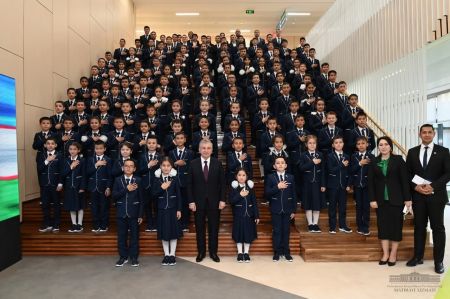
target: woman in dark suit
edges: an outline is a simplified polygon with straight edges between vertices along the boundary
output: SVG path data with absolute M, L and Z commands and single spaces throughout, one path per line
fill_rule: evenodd
M 368 175 L 369 195 L 370 203 L 372 208 L 376 209 L 378 233 L 378 237 L 381 241 L 381 245 L 383 250 L 383 256 L 379 262 L 380 265 L 385 265 L 394 266 L 397 258 L 397 251 L 399 243 L 402 239 L 403 217 L 403 211 L 404 205 L 411 207 L 411 200 L 410 196 L 408 175 L 406 165 L 402 157 L 392 153 L 393 145 L 392 140 L 388 137 L 384 136 L 379 138 L 377 143 L 379 154 L 369 169 Z M 391 244 L 391 251 L 388 250 Z

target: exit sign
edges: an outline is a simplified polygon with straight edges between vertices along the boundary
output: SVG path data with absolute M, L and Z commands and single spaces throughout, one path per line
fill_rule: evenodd
M 254 14 L 254 10 L 246 10 L 245 13 L 248 14 Z

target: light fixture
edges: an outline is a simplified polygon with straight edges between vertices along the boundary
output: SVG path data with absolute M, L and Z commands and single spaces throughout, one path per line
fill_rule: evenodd
M 176 16 L 199 16 L 199 13 L 197 12 L 187 12 L 183 13 L 175 13 Z
M 309 16 L 312 14 L 308 12 L 287 12 L 287 14 L 286 12 L 287 16 Z

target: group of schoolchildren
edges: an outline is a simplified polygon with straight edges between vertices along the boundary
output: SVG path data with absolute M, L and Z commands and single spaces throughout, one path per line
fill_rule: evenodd
M 367 127 L 367 116 L 358 105 L 358 95 L 347 95 L 345 81 L 336 82 L 336 72 L 326 63 L 320 65 L 313 50 L 302 37 L 299 48 L 290 49 L 278 30 L 275 38 L 269 35 L 264 39 L 255 34 L 247 49 L 242 35 L 232 35 L 228 42 L 223 33 L 215 37 L 216 45 L 205 35 L 199 40 L 197 34 L 162 36 L 158 42 L 146 26 L 144 35 L 135 40 L 136 47 L 126 48 L 123 38 L 114 53 L 108 52 L 91 69 L 91 76 L 80 78 L 80 87 L 67 89 L 67 100 L 55 102 L 55 116 L 40 118 L 41 131 L 35 134 L 33 147 L 37 152 L 37 171 L 41 192 L 43 224 L 39 232 L 59 232 L 61 201 L 58 191 L 63 193 L 63 208 L 70 212 L 72 224 L 68 232 L 79 233 L 83 231 L 83 213 L 87 193 L 92 213 L 92 233 L 108 232 L 110 204 L 114 203 L 116 211 L 119 259 L 115 266 L 122 266 L 130 260 L 132 266 L 139 266 L 139 225 L 145 217 L 145 232 L 156 231 L 164 251 L 163 265 L 174 265 L 177 242 L 188 229 L 190 216 L 186 185 L 190 160 L 199 156 L 199 142 L 205 138 L 213 143 L 213 157 L 219 154 L 218 134 L 223 133 L 220 149 L 226 157 L 227 181 L 230 185 L 228 200 L 233 209 L 233 239 L 237 245 L 237 262 L 250 262 L 249 246 L 257 237 L 256 226 L 260 220 L 254 188 L 252 159 L 246 147 L 255 147 L 259 168 L 264 184 L 264 204 L 269 204 L 272 217 L 274 261 L 284 258 L 292 262 L 289 247 L 290 226 L 299 202 L 305 210 L 309 233 L 320 233 L 319 220 L 320 210 L 328 206 L 329 233 L 352 233 L 346 222 L 347 191 L 353 190 L 356 202 L 358 234 L 369 235 L 369 202 L 367 196 L 367 167 L 374 158 L 371 153 L 375 145 L 373 131 Z M 250 126 L 250 141 L 247 146 L 246 126 Z

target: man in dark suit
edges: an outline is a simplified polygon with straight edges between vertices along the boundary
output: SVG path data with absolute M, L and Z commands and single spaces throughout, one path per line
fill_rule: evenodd
M 412 180 L 410 184 L 413 190 L 414 234 L 414 255 L 412 259 L 408 261 L 407 266 L 412 267 L 423 263 L 423 258 L 426 239 L 426 229 L 429 218 L 433 235 L 433 252 L 435 268 L 435 272 L 439 274 L 444 273 L 443 257 L 444 257 L 446 237 L 444 223 L 444 211 L 448 198 L 446 186 L 450 179 L 450 157 L 448 149 L 433 143 L 435 132 L 431 124 L 425 124 L 421 126 L 419 134 L 422 141 L 421 145 L 415 147 L 409 150 L 406 162 L 411 180 L 416 175 L 432 183 L 429 184 L 417 184 Z
M 144 48 L 148 47 L 148 42 L 150 39 L 151 38 L 150 33 L 150 27 L 146 25 L 145 27 L 144 25 L 144 35 L 142 35 L 140 36 L 141 46 L 142 44 Z
M 128 49 L 124 47 L 126 43 L 125 39 L 121 38 L 119 42 L 120 46 L 120 47 L 115 49 L 113 56 L 117 63 L 122 60 L 125 61 L 127 56 L 128 56 Z
M 218 235 L 220 216 L 220 212 L 225 206 L 225 177 L 223 168 L 221 163 L 218 159 L 211 157 L 213 148 L 212 143 L 208 140 L 203 139 L 199 145 L 199 150 L 201 157 L 193 160 L 190 165 L 187 180 L 187 188 L 189 203 L 189 207 L 195 214 L 195 223 L 198 254 L 195 261 L 200 262 L 204 259 L 206 250 L 205 235 L 205 224 L 206 216 L 208 219 L 208 248 L 211 259 L 216 262 L 220 262 L 217 252 L 218 246 Z

